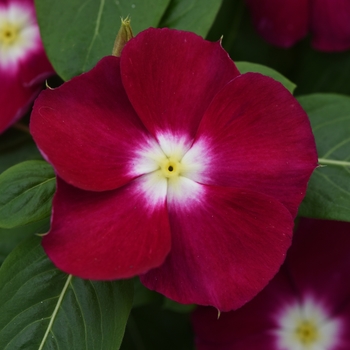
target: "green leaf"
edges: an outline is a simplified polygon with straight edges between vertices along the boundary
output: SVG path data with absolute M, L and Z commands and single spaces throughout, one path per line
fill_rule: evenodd
M 42 158 L 32 138 L 29 134 L 19 130 L 15 130 L 14 128 L 11 128 L 0 136 L 0 173 L 1 173 L 10 167 L 20 162 L 32 159 L 42 159 Z
M 185 313 L 191 312 L 196 306 L 197 305 L 191 304 L 181 304 L 174 301 L 170 299 L 166 298 L 164 298 L 163 307 L 164 309 L 174 311 L 174 312 Z
M 256 72 L 270 77 L 283 84 L 286 89 L 287 89 L 293 94 L 294 91 L 296 87 L 297 86 L 281 74 L 271 68 L 258 64 L 247 62 L 235 62 L 236 65 L 239 71 L 243 74 L 249 72 Z
M 299 209 L 299 214 L 303 216 L 317 218 L 350 221 L 350 109 L 350 97 L 333 94 L 313 94 L 300 97 L 299 101 L 309 116 L 316 141 L 320 167 L 315 170 L 310 180 L 308 187 L 306 196 Z
M 51 203 L 53 195 L 55 191 L 55 175 L 51 166 L 47 162 L 34 160 L 24 162 L 16 165 L 3 172 L 0 176 L 0 227 L 5 228 L 11 228 L 27 224 L 41 220 L 50 215 L 51 211 Z
M 28 350 L 70 349 L 79 350 L 118 350 L 121 343 L 132 302 L 132 281 L 96 282 L 75 278 L 56 269 L 47 257 L 41 246 L 39 237 L 33 237 L 23 243 L 10 254 L 0 269 L 0 349 L 5 350 L 23 349 Z
M 101 0 L 97 1 L 75 0 L 35 0 L 38 20 L 44 45 L 49 58 L 57 73 L 65 80 L 89 70 L 103 57 L 112 53 L 113 45 L 120 26 L 120 17 L 130 16 L 133 30 L 135 34 L 151 26 L 156 27 L 171 0 Z
M 160 27 L 166 27 L 173 28 L 195 32 L 203 37 L 207 35 L 214 21 L 222 3 L 222 0 L 172 0 L 160 24 Z
M 164 298 L 163 295 L 162 295 L 143 286 L 138 277 L 133 278 L 134 284 L 134 293 L 133 308 L 156 302 L 158 302 L 162 303 Z
M 190 322 L 190 315 L 185 313 L 178 313 L 163 309 L 160 303 L 154 303 L 138 307 L 132 310 L 127 326 L 124 339 L 120 350 L 194 350 L 193 337 L 193 333 Z
M 6 229 L 0 228 L 0 266 L 5 259 L 18 244 L 25 239 L 27 239 L 32 236 L 36 233 L 42 234 L 48 232 L 50 225 L 50 218 L 46 218 L 46 219 L 24 226 L 17 227 L 12 229 Z

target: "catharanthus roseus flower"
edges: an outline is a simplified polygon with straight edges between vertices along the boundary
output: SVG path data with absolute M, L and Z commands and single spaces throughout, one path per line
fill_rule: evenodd
M 249 349 L 260 350 L 345 350 L 350 349 L 350 284 L 349 279 L 350 257 L 350 223 L 330 221 L 303 219 L 293 239 L 293 244 L 288 252 L 286 260 L 279 272 L 263 291 L 258 294 L 255 298 L 238 310 L 223 314 L 217 320 L 217 310 L 207 307 L 200 307 L 193 313 L 192 317 L 198 350 L 245 350 Z
M 129 41 L 124 47 L 120 58 L 111 56 L 103 58 L 92 71 L 73 79 L 54 90 L 45 90 L 36 101 L 31 120 L 31 132 L 43 155 L 54 167 L 58 176 L 57 190 L 54 200 L 51 232 L 43 238 L 43 246 L 49 256 L 60 269 L 83 278 L 102 279 L 126 278 L 141 274 L 141 280 L 146 286 L 180 302 L 213 305 L 223 310 L 229 310 L 245 303 L 264 287 L 277 271 L 290 244 L 294 217 L 305 192 L 307 182 L 317 162 L 315 146 L 307 116 L 295 99 L 280 83 L 259 74 L 251 73 L 240 75 L 232 61 L 219 43 L 211 43 L 192 33 L 166 29 L 148 29 Z
M 350 2 L 346 0 L 246 0 L 251 12 L 254 24 L 258 32 L 270 43 L 278 46 L 288 48 L 304 37 L 305 37 L 310 30 L 312 37 L 312 44 L 315 49 L 322 51 L 342 51 L 350 48 Z
M 28 111 L 30 105 L 42 88 L 42 84 L 47 77 L 53 74 L 53 70 L 45 54 L 41 40 L 36 18 L 34 4 L 34 0 L 0 0 L 0 104 L 1 108 L 0 117 L 0 132 L 2 132 L 21 117 Z

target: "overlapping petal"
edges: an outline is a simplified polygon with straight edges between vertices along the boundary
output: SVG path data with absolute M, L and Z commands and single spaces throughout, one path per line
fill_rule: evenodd
M 282 1 L 278 0 L 245 0 L 250 9 L 254 25 L 256 29 L 263 38 L 270 43 L 278 46 L 286 48 L 290 47 L 299 40 L 306 36 L 309 28 L 309 4 L 308 0 L 286 0 Z
M 197 303 L 203 305 L 215 305 L 218 309 L 226 311 L 240 307 L 259 292 L 278 270 L 285 257 L 285 253 L 290 244 L 293 221 L 287 209 L 272 197 L 250 191 L 200 185 L 190 180 L 184 180 L 180 187 L 184 191 L 179 194 L 176 187 L 168 186 L 168 206 L 172 239 L 172 249 L 164 263 L 141 277 L 141 281 L 149 288 L 157 291 L 181 303 Z
M 0 1 L 0 25 L 6 28 L 7 22 L 20 28 L 18 35 L 19 39 L 9 44 L 0 42 L 0 103 L 1 107 L 0 124 L 0 134 L 25 114 L 33 101 L 43 87 L 43 83 L 45 79 L 55 73 L 45 54 L 36 20 L 34 4 L 33 0 L 23 0 L 21 1 Z
M 350 303 L 350 281 L 349 277 L 350 265 L 350 257 L 349 253 L 350 241 L 350 223 L 322 220 L 312 220 L 302 219 L 298 229 L 298 235 L 296 235 L 288 255 L 287 264 L 289 270 L 292 278 L 300 294 L 311 292 L 332 307 L 332 312 L 339 312 L 346 302 Z
M 19 67 L 21 73 L 20 78 L 24 87 L 32 87 L 39 84 L 42 89 L 43 83 L 46 79 L 54 74 L 54 70 L 51 64 L 47 58 L 43 47 L 41 42 L 38 50 L 30 55 L 27 59 L 20 62 Z
M 31 119 L 30 128 L 35 141 L 46 159 L 53 164 L 56 171 L 65 181 L 79 188 L 98 191 L 115 189 L 143 173 L 142 166 L 139 170 L 133 165 L 136 154 L 144 147 L 152 143 L 152 139 L 133 109 L 125 93 L 120 77 L 119 58 L 109 56 L 104 58 L 90 71 L 75 78 L 54 90 L 47 89 L 39 97 L 35 103 Z
M 295 300 L 293 286 L 285 273 L 279 273 L 273 278 L 274 284 L 270 289 L 272 283 L 248 303 L 241 308 L 232 312 L 222 312 L 218 320 L 217 309 L 210 307 L 199 307 L 192 313 L 192 322 L 196 336 L 196 349 L 199 350 L 215 349 L 219 350 L 234 349 L 244 350 L 248 349 L 265 350 L 273 350 L 274 338 L 270 331 L 276 326 L 276 321 L 273 316 L 274 312 L 287 303 Z M 248 345 L 254 344 L 256 346 L 249 349 Z M 265 315 L 271 315 L 271 317 L 265 317 Z
M 43 238 L 43 247 L 50 258 L 57 267 L 66 272 L 82 278 L 101 280 L 111 280 L 131 277 L 144 272 L 161 264 L 170 250 L 170 233 L 168 216 L 166 206 L 166 186 L 163 186 L 163 191 L 156 197 L 150 198 L 151 186 L 147 191 L 144 187 L 145 178 L 140 178 L 118 190 L 99 192 L 84 191 L 70 186 L 58 177 L 57 184 L 57 191 L 54 198 L 53 206 L 52 227 L 50 233 Z
M 286 317 L 286 310 L 291 307 L 303 308 L 304 317 L 308 317 L 306 313 L 308 307 L 311 316 L 310 300 L 313 304 L 314 312 L 318 310 L 320 314 L 310 319 L 317 322 L 321 332 L 325 331 L 310 346 L 324 349 L 343 350 L 348 349 L 350 345 L 349 329 L 350 325 L 350 306 L 348 273 L 350 260 L 348 252 L 350 244 L 349 232 L 350 228 L 350 223 L 320 220 L 302 219 L 294 238 L 286 260 L 279 272 L 268 285 L 255 298 L 238 310 L 228 313 L 223 313 L 218 321 L 215 309 L 200 307 L 193 313 L 192 318 L 194 329 L 197 336 L 196 342 L 197 350 L 203 350 L 250 349 L 251 344 L 255 344 L 253 348 L 259 350 L 272 349 L 281 349 L 279 333 L 282 327 L 286 327 L 292 333 L 296 325 L 290 316 Z M 296 337 L 290 348 L 301 346 Z M 326 318 L 320 322 L 319 318 L 323 313 Z M 330 332 L 330 323 L 333 323 L 333 332 Z M 261 344 L 255 342 L 260 338 Z
M 328 52 L 337 51 L 343 51 L 350 48 L 350 3 L 346 0 L 288 0 L 284 1 L 274 0 L 245 0 L 251 12 L 255 28 L 265 40 L 274 45 L 286 48 L 290 47 L 298 41 L 306 36 L 309 30 L 311 30 L 312 38 L 312 44 L 315 49 Z
M 192 158 L 201 156 L 201 162 L 205 165 L 203 171 L 186 175 L 202 183 L 249 189 L 269 195 L 281 201 L 295 217 L 299 205 L 305 194 L 308 179 L 317 165 L 317 156 L 310 124 L 306 114 L 293 96 L 279 83 L 270 78 L 254 73 L 247 73 L 236 78 L 224 87 L 216 96 L 203 117 L 193 146 L 183 159 L 190 163 Z M 197 152 L 197 147 L 201 149 L 201 153 Z
M 26 113 L 30 105 L 41 90 L 41 85 L 35 85 L 32 87 L 24 87 L 20 76 L 11 74 L 0 68 L 1 83 L 0 86 L 0 104 L 1 108 L 0 125 L 0 133 L 1 133 L 14 123 Z
M 326 51 L 343 51 L 350 48 L 350 2 L 346 0 L 312 0 L 312 8 L 310 21 L 312 36 L 312 44 L 317 50 Z
M 169 131 L 174 134 L 189 135 L 189 140 L 193 138 L 204 112 L 219 89 L 239 74 L 233 62 L 218 42 L 214 43 L 206 41 L 193 33 L 169 30 L 165 28 L 160 30 L 151 28 L 139 34 L 126 45 L 121 56 L 121 69 L 123 83 L 130 101 L 146 127 L 156 137 L 158 132 L 164 133 Z

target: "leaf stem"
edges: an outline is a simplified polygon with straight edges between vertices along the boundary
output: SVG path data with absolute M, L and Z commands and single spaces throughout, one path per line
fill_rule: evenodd
M 51 316 L 51 318 L 43 338 L 38 350 L 42 350 L 44 346 L 49 333 L 51 329 L 58 312 L 67 289 L 71 281 L 73 276 L 69 274 L 66 282 L 60 294 L 55 308 Z
M 321 158 L 319 158 L 318 161 L 319 164 L 322 165 L 329 165 L 350 167 L 350 162 L 348 161 L 341 161 L 329 159 Z

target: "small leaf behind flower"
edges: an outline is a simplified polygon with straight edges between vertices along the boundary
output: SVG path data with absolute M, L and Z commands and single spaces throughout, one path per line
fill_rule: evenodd
M 55 191 L 55 175 L 51 166 L 44 161 L 34 160 L 20 163 L 4 171 L 0 176 L 0 228 L 12 228 L 35 222 L 41 220 L 50 215 L 52 198 Z
M 7 350 L 19 349 L 34 350 L 62 349 L 87 350 L 115 350 L 119 349 L 132 303 L 133 290 L 131 281 L 98 282 L 79 279 L 66 274 L 55 268 L 42 249 L 40 237 L 34 237 L 24 242 L 9 255 L 0 269 L 0 349 Z
M 222 3 L 222 0 L 171 0 L 169 5 L 159 26 L 173 28 L 183 30 L 192 31 L 199 35 L 205 37 L 208 33 L 213 23 Z
M 42 38 L 49 59 L 58 74 L 62 79 L 67 80 L 89 70 L 103 57 L 112 53 L 113 45 L 120 26 L 120 18 L 130 16 L 132 28 L 135 34 L 151 26 L 156 27 L 168 5 L 170 0 L 99 0 L 95 1 L 77 0 L 35 0 L 36 10 Z
M 324 219 L 350 221 L 350 98 L 346 96 L 331 94 L 313 94 L 300 97 L 298 100 L 309 115 L 317 146 L 320 167 L 315 170 L 310 180 L 306 196 L 299 209 L 299 214 L 303 216 Z
M 287 89 L 293 94 L 294 91 L 296 87 L 297 86 L 281 74 L 273 69 L 263 65 L 247 62 L 235 62 L 236 65 L 241 74 L 243 74 L 249 72 L 253 72 L 260 73 L 264 75 L 268 76 L 279 82 L 283 84 L 286 89 Z

